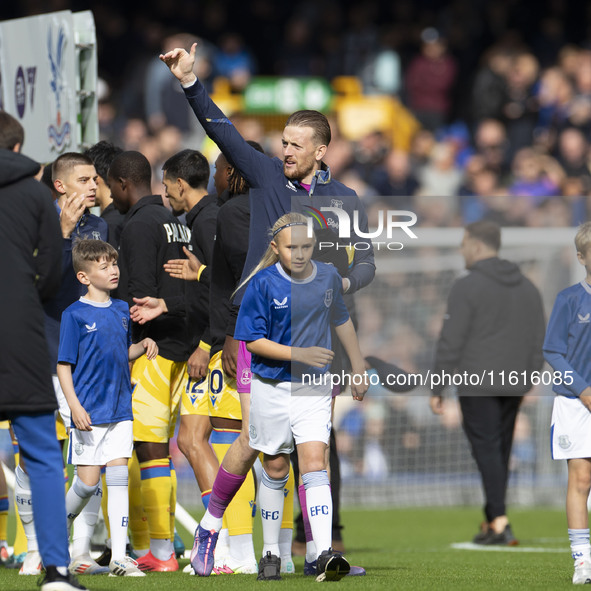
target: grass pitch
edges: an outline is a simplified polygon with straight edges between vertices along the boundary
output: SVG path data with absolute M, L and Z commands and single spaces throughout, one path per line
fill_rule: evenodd
M 366 577 L 346 577 L 337 584 L 339 588 L 371 590 L 444 590 L 465 591 L 504 589 L 517 591 L 571 589 L 572 563 L 569 550 L 564 511 L 555 509 L 510 510 L 511 524 L 521 546 L 513 548 L 475 549 L 468 544 L 476 531 L 482 515 L 477 508 L 424 509 L 343 510 L 344 534 L 348 560 L 367 569 Z M 301 589 L 316 585 L 313 578 L 302 576 L 303 558 L 295 558 L 296 574 L 286 575 L 278 582 L 257 582 L 255 575 L 214 576 L 203 578 L 176 573 L 151 573 L 145 578 L 118 578 L 103 576 L 82 576 L 78 579 L 92 591 L 155 589 L 159 591 L 173 591 L 203 588 L 237 590 L 266 588 Z M 0 591 L 21 591 L 36 589 L 37 577 L 18 576 L 17 571 L 0 568 Z M 261 539 L 259 522 L 255 520 L 255 549 L 260 553 Z M 180 531 L 189 549 L 191 542 L 191 533 Z M 188 562 L 183 559 L 181 567 Z

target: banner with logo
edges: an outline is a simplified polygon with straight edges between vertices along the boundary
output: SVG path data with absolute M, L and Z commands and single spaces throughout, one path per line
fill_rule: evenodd
M 69 10 L 0 22 L 0 107 L 17 118 L 25 129 L 25 140 L 22 153 L 42 163 L 52 161 L 64 151 L 78 151 L 80 142 L 79 116 L 80 104 L 78 94 L 80 78 L 77 66 L 78 55 L 73 14 Z

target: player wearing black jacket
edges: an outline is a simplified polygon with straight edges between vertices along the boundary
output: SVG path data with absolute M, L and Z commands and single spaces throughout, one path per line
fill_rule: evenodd
M 209 311 L 211 352 L 212 356 L 223 348 L 227 335 L 233 335 L 236 317 L 232 312 L 231 296 L 239 283 L 248 251 L 250 210 L 249 194 L 234 195 L 221 207 L 218 214 L 216 238 L 213 254 L 213 266 L 214 272 L 210 286 L 210 307 Z
M 200 152 L 193 150 L 183 150 L 170 158 L 163 164 L 163 181 L 168 199 L 175 213 L 186 212 L 186 220 L 191 232 L 192 255 L 186 248 L 186 254 L 197 266 L 192 274 L 187 258 L 168 261 L 164 266 L 165 270 L 178 279 L 186 279 L 186 310 L 189 327 L 190 355 L 182 381 L 184 385 L 181 401 L 181 420 L 177 442 L 180 449 L 193 468 L 202 496 L 209 494 L 218 468 L 218 462 L 209 444 L 211 429 L 208 410 L 207 371 L 209 356 L 209 338 L 208 329 L 210 268 L 214 246 L 218 208 L 215 196 L 206 194 L 210 170 L 207 160 Z M 138 309 L 138 313 L 142 313 L 144 309 Z
M 152 362 L 141 356 L 134 364 L 131 377 L 135 385 L 133 396 L 134 432 L 135 447 L 142 472 L 141 488 L 150 534 L 150 551 L 137 561 L 141 570 L 178 570 L 178 564 L 174 555 L 170 516 L 174 511 L 168 447 L 168 440 L 173 434 L 178 405 L 184 385 L 182 381 L 189 351 L 185 311 L 185 297 L 184 282 L 171 277 L 163 268 L 167 260 L 181 258 L 184 247 L 190 248 L 190 230 L 181 224 L 164 206 L 160 196 L 151 195 L 151 166 L 141 153 L 132 151 L 119 154 L 110 166 L 108 177 L 114 203 L 118 210 L 126 215 L 120 239 L 120 258 L 121 272 L 118 295 L 132 305 L 130 315 L 133 322 L 133 342 L 148 336 L 155 340 L 159 347 L 159 355 Z M 156 303 L 158 307 L 148 308 L 154 312 L 151 316 L 141 318 L 133 311 L 146 300 Z

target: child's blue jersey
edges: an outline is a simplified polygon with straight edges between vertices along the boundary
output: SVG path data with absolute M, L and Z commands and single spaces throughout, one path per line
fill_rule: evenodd
M 121 300 L 113 299 L 103 304 L 80 298 L 63 312 L 61 323 L 58 361 L 71 364 L 75 392 L 81 404 L 88 413 L 93 425 L 133 420 L 132 405 L 132 390 L 130 376 L 128 351 L 131 344 L 131 331 L 128 305 Z
M 555 393 L 567 396 L 578 396 L 587 386 L 591 385 L 591 286 L 583 281 L 562 291 L 558 294 L 549 320 L 544 343 L 544 356 L 550 365 L 556 370 L 562 372 L 562 379 L 553 388 Z
M 340 326 L 350 318 L 342 296 L 342 280 L 334 266 L 312 260 L 313 272 L 309 277 L 302 280 L 292 279 L 278 263 L 259 272 L 249 282 L 240 308 L 234 338 L 243 341 L 253 341 L 264 338 L 286 346 L 331 348 L 330 325 Z M 280 381 L 302 381 L 302 374 L 325 374 L 329 366 L 316 368 L 298 363 L 268 359 L 252 354 L 251 371 L 262 378 Z

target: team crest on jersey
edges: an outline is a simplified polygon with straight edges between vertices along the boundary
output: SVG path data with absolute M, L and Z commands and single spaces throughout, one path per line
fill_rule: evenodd
M 96 240 L 101 240 L 101 236 L 99 231 L 93 231 L 92 234 L 93 239 Z
M 565 450 L 570 448 L 572 445 L 572 443 L 569 438 L 568 435 L 562 435 L 558 437 L 558 444 L 560 448 Z
M 578 322 L 579 324 L 590 323 L 591 318 L 591 314 L 589 313 L 588 313 L 584 315 L 581 314 L 577 314 L 578 318 Z
M 76 443 L 74 447 L 74 450 L 77 455 L 82 455 L 84 448 L 83 444 L 80 443 Z
M 252 379 L 252 375 L 250 369 L 248 368 L 243 368 L 240 380 L 241 384 L 245 385 L 250 383 Z
M 129 330 L 128 329 L 128 320 L 125 316 L 121 318 L 122 325 L 125 331 Z
M 331 199 L 331 205 L 329 206 L 342 209 L 343 207 L 343 200 Z
M 329 309 L 331 305 L 333 300 L 333 289 L 329 289 L 325 291 L 324 300 L 324 305 Z

